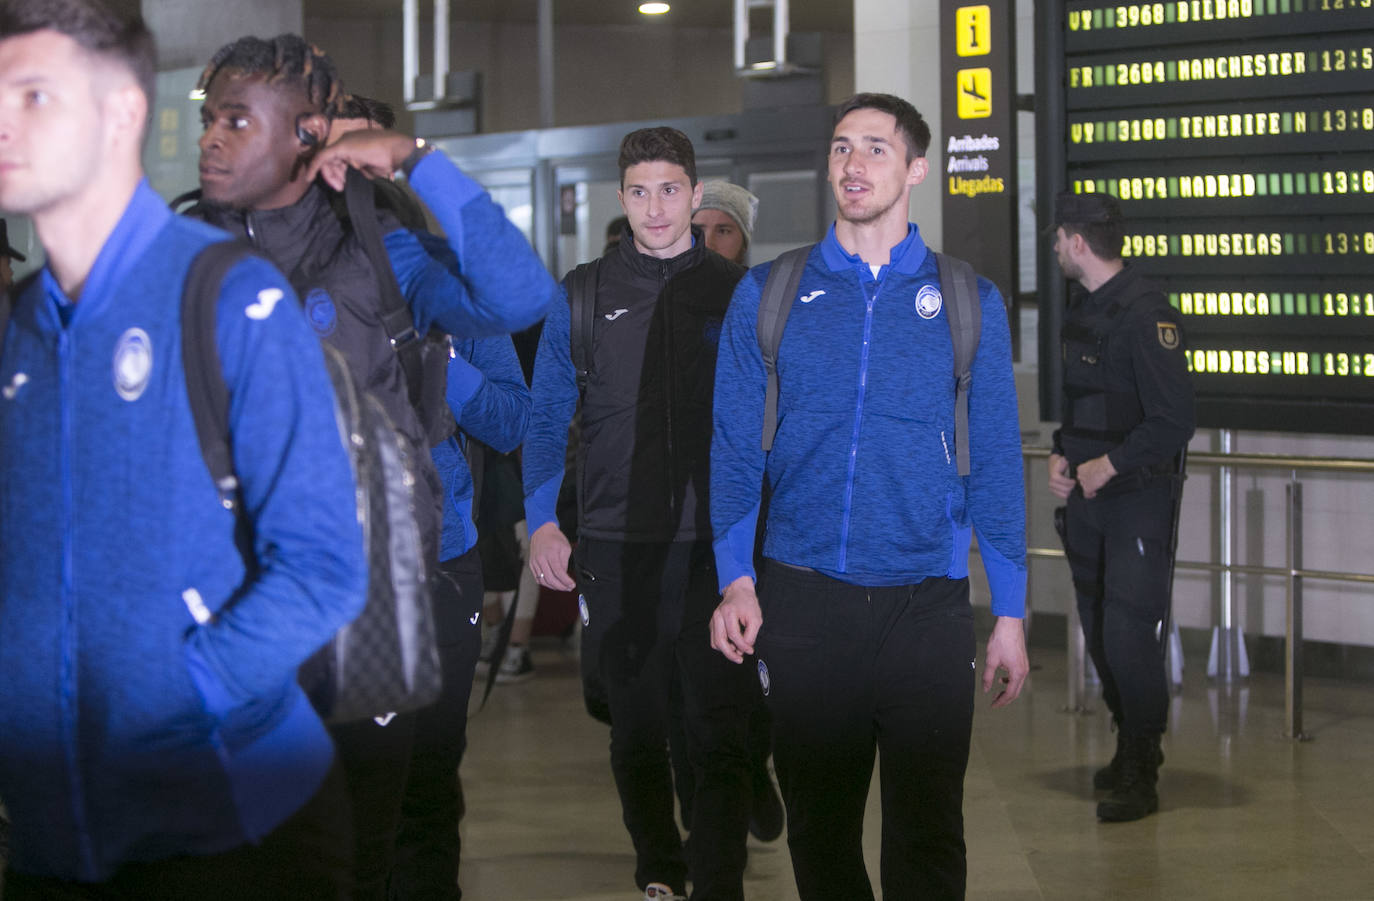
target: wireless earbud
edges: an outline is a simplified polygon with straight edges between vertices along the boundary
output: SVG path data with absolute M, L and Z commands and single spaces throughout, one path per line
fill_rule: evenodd
M 319 142 L 319 138 L 314 134 L 305 128 L 301 120 L 306 117 L 303 115 L 297 118 L 296 127 L 296 135 L 301 144 L 307 147 L 313 147 L 317 146 Z

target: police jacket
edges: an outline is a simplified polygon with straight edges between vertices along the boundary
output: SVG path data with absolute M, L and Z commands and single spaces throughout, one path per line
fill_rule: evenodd
M 732 292 L 745 269 L 707 250 L 701 230 L 693 227 L 693 247 L 666 261 L 640 253 L 629 235 L 599 260 L 592 341 L 587 354 L 589 372 L 581 402 L 581 437 L 578 449 L 579 534 L 602 539 L 633 541 L 692 540 L 709 537 L 707 493 L 713 384 L 720 328 Z M 578 402 L 578 387 L 571 356 L 571 340 L 581 340 L 581 323 L 570 323 L 569 304 L 556 304 L 544 325 L 536 359 L 533 389 L 534 407 L 523 458 L 527 521 L 530 531 L 556 519 L 554 509 L 563 474 L 568 427 Z M 563 297 L 577 276 L 570 274 L 563 284 Z
M 1073 295 L 1061 334 L 1065 402 L 1063 426 L 1054 434 L 1055 451 L 1068 459 L 1071 467 L 1105 454 L 1119 474 L 1103 490 L 1127 490 L 1152 471 L 1171 471 L 1173 458 L 1189 442 L 1194 430 L 1194 391 L 1187 369 L 1181 318 L 1160 290 L 1128 266 L 1093 292 L 1079 290 Z
M 319 347 L 282 275 L 257 258 L 240 261 L 227 274 L 218 299 L 217 342 L 224 380 L 232 398 L 228 423 L 244 513 L 253 524 L 251 550 L 235 541 L 239 516 L 223 507 L 200 450 L 182 369 L 180 315 L 182 286 L 194 256 L 224 234 L 174 215 L 144 181 L 101 250 L 75 304 L 46 269 L 19 298 L 0 350 L 0 687 L 0 791 L 13 822 L 9 866 L 23 872 L 83 881 L 105 880 L 123 863 L 221 852 L 265 837 L 314 796 L 332 762 L 332 742 L 296 680 L 296 667 L 361 610 L 367 578 L 350 464 L 337 434 L 332 393 Z

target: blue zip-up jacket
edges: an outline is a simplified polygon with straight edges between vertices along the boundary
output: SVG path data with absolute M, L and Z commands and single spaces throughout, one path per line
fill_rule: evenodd
M 453 340 L 445 384 L 447 401 L 456 423 L 463 432 L 502 452 L 514 451 L 523 440 L 530 417 L 531 397 L 514 345 L 508 335 L 490 338 Z M 468 552 L 477 542 L 477 533 L 472 513 L 474 484 L 464 449 L 466 439 L 453 435 L 431 449 L 442 488 L 442 525 L 439 560 L 449 560 Z M 441 238 L 427 232 L 411 232 L 431 257 L 458 278 L 460 267 L 451 246 Z
M 192 257 L 225 234 L 173 214 L 143 181 L 95 262 L 78 303 L 72 305 L 46 269 L 18 299 L 0 352 L 0 620 L 0 792 L 12 818 L 11 866 L 20 871 L 81 881 L 105 880 L 124 862 L 218 853 L 265 836 L 314 795 L 332 762 L 331 740 L 296 681 L 296 667 L 363 607 L 366 575 L 349 461 L 339 439 L 332 394 L 318 345 L 285 278 L 263 260 L 240 261 L 226 277 L 218 303 L 217 344 L 231 400 L 228 429 L 253 545 L 244 554 L 236 543 L 236 514 L 223 508 L 202 457 L 186 395 L 179 320 L 182 288 Z
M 943 300 L 933 312 L 929 288 L 940 289 L 936 263 L 914 225 L 876 277 L 867 263 L 842 249 L 833 229 L 810 255 L 779 348 L 778 428 L 772 451 L 765 455 L 761 442 L 766 377 L 757 335 L 758 302 L 771 264 L 753 267 L 736 289 L 722 332 L 717 368 L 711 465 L 711 515 L 721 589 L 743 575 L 753 576 L 754 539 L 764 478 L 771 490 L 763 550 L 765 557 L 815 570 L 848 583 L 872 586 L 911 584 L 931 576 L 966 577 L 971 534 L 976 530 L 996 616 L 1023 616 L 1026 584 L 1023 473 L 1008 324 L 1002 299 L 992 283 L 979 279 L 982 337 L 972 365 L 969 401 L 971 472 L 965 480 L 958 475 L 955 451 L 953 348 Z
M 447 264 L 436 261 L 417 234 L 403 228 L 392 229 L 384 236 L 388 254 L 403 294 L 414 312 L 417 329 L 423 334 L 433 328 L 464 338 L 504 335 L 527 328 L 542 319 L 557 300 L 557 285 L 526 239 L 482 185 L 464 173 L 442 153 L 429 153 L 411 171 L 409 183 L 437 220 L 456 259 Z
M 464 433 L 503 453 L 512 451 L 521 444 L 530 418 L 531 398 L 515 349 L 509 337 L 454 341 L 454 352 L 447 372 L 446 397 L 458 426 Z M 448 560 L 463 554 L 476 544 L 477 534 L 472 514 L 474 485 L 463 447 L 464 440 L 455 435 L 436 446 L 432 453 L 444 491 L 441 560 Z

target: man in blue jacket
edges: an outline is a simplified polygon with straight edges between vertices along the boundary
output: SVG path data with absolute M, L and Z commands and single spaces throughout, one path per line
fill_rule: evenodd
M 739 284 L 724 322 L 718 360 L 711 455 L 711 515 L 722 600 L 712 619 L 712 646 L 737 663 L 751 653 L 775 723 L 775 765 L 788 815 L 789 846 L 801 899 L 873 898 L 862 855 L 862 823 L 876 749 L 880 752 L 883 829 L 881 881 L 884 897 L 961 898 L 966 884 L 961 795 L 972 726 L 976 650 L 967 576 L 970 535 L 976 531 L 997 617 L 981 678 L 986 693 L 1000 667 L 1008 673 L 992 706 L 1005 706 L 1018 696 L 1028 670 L 1021 624 L 1025 591 L 1024 503 L 1018 422 L 1006 315 L 995 286 L 979 280 L 982 327 L 968 395 L 971 473 L 961 478 L 956 465 L 954 352 L 935 261 L 907 216 L 910 189 L 926 177 L 929 128 L 911 104 L 890 95 L 860 94 L 840 106 L 830 147 L 829 173 L 838 219 L 807 260 L 778 354 L 778 426 L 771 452 L 762 450 L 766 376 L 757 331 L 759 300 L 770 266 L 754 267 Z M 763 485 L 770 491 L 758 593 L 752 557 Z
M 362 608 L 366 578 L 350 465 L 341 443 L 321 353 L 286 279 L 261 259 L 246 259 L 228 271 L 217 300 L 217 345 L 230 398 L 229 423 L 240 510 L 225 509 L 201 456 L 181 366 L 179 309 L 190 261 L 224 234 L 172 214 L 143 178 L 139 161 L 155 74 L 153 39 L 140 19 L 115 14 L 96 0 L 12 0 L 0 8 L 0 208 L 31 216 L 48 262 L 19 292 L 0 345 L 0 748 L 0 790 L 14 823 L 4 897 L 345 898 L 352 887 L 347 799 L 328 734 L 296 682 L 296 667 Z
M 403 370 L 378 318 L 379 275 L 352 230 L 338 220 L 328 188 L 342 191 L 349 166 L 377 179 L 400 171 L 445 232 L 451 266 L 436 258 L 436 249 L 383 210 L 378 216 L 391 266 L 420 336 L 435 331 L 468 338 L 505 334 L 541 319 L 556 293 L 556 286 L 524 237 L 485 190 L 429 144 L 390 130 L 358 130 L 326 146 L 332 120 L 345 94 L 333 60 L 296 34 L 266 40 L 248 36 L 221 47 L 204 71 L 200 179 L 206 218 L 250 240 L 292 277 L 319 338 L 342 351 L 359 379 L 375 395 L 413 447 L 428 448 L 430 436 L 409 399 Z M 357 897 L 383 897 L 390 871 L 416 717 L 403 715 L 333 726 L 355 807 Z M 440 516 L 444 488 L 431 461 L 421 460 L 418 496 L 425 498 L 421 531 L 433 573 L 439 562 Z

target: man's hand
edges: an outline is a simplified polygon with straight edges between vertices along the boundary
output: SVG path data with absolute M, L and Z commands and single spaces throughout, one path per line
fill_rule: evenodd
M 1066 458 L 1052 452 L 1048 459 L 1049 465 L 1048 486 L 1052 494 L 1061 499 L 1067 499 L 1076 483 L 1075 479 L 1069 475 L 1069 465 Z
M 356 168 L 369 178 L 390 178 L 417 146 L 414 139 L 398 132 L 380 129 L 363 129 L 347 133 L 334 143 L 322 148 L 312 159 L 308 173 L 310 180 L 319 174 L 336 192 L 344 189 L 348 167 Z
M 1116 475 L 1117 471 L 1110 461 L 1106 454 L 1085 462 L 1077 466 L 1077 479 L 1086 498 L 1091 498 Z
M 762 623 L 762 614 L 757 598 L 753 579 L 748 576 L 741 576 L 727 586 L 722 600 L 712 615 L 710 623 L 711 646 L 735 663 L 742 663 L 745 655 L 754 654 L 754 643 Z
M 1004 687 L 993 700 L 992 708 L 1007 706 L 1019 696 L 1029 671 L 1029 667 L 1021 618 L 998 617 L 987 645 L 985 667 L 983 673 L 983 690 L 985 694 L 991 691 L 998 669 L 1006 670 L 1007 675 L 1000 678 Z
M 562 591 L 573 591 L 577 586 L 568 573 L 568 565 L 571 553 L 571 546 L 567 538 L 553 521 L 542 524 L 529 538 L 529 566 L 539 585 Z

